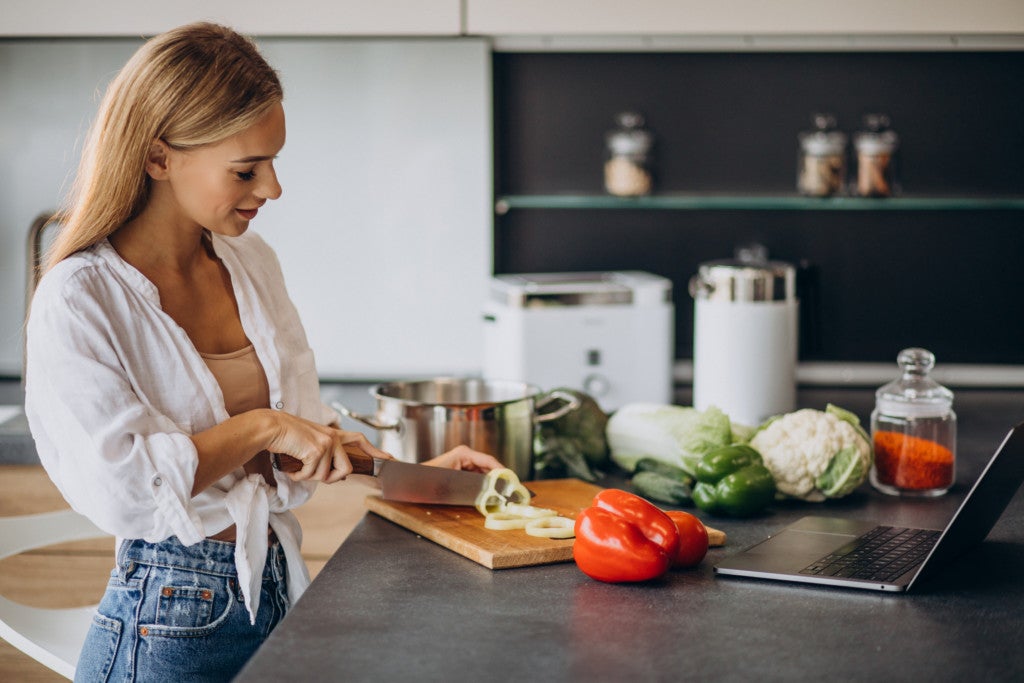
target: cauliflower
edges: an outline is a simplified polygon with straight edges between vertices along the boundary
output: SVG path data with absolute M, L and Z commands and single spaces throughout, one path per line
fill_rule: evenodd
M 814 502 L 846 496 L 864 481 L 873 462 L 873 452 L 870 439 L 860 426 L 859 419 L 850 412 L 829 404 L 825 411 L 803 409 L 777 417 L 765 424 L 748 443 L 760 453 L 775 480 L 778 491 L 788 496 Z

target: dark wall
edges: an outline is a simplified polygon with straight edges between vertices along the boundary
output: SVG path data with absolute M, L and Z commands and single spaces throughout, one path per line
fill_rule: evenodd
M 833 111 L 842 129 L 853 133 L 866 111 L 888 112 L 901 139 L 900 172 L 905 196 L 1024 196 L 1024 53 L 804 53 L 510 54 L 495 54 L 496 194 L 602 193 L 603 138 L 616 112 L 632 108 L 642 111 L 658 138 L 656 172 L 658 193 L 690 192 L 795 194 L 796 133 L 808 126 L 811 111 Z M 496 272 L 646 269 L 673 279 L 677 309 L 677 357 L 692 356 L 692 303 L 685 286 L 702 261 L 731 257 L 736 245 L 754 241 L 767 245 L 772 257 L 799 265 L 803 359 L 891 362 L 899 349 L 912 344 L 931 348 L 942 362 L 1024 363 L 1024 267 L 1024 210 L 804 211 L 514 210 L 495 218 Z

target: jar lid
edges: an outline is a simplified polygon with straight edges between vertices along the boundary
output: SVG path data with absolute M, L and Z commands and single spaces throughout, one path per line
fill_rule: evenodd
M 829 132 L 810 132 L 802 133 L 798 136 L 803 150 L 806 154 L 813 156 L 823 156 L 838 155 L 842 154 L 846 146 L 847 139 L 845 134 L 839 131 Z
M 864 129 L 854 134 L 853 142 L 858 153 L 867 155 L 890 154 L 898 147 L 898 136 L 890 127 L 890 122 L 888 116 L 884 114 L 868 114 L 864 116 Z
M 746 302 L 777 301 L 794 301 L 796 297 L 796 280 L 794 267 L 787 263 L 775 261 L 760 262 L 740 259 L 711 261 L 700 265 L 696 276 L 690 280 L 690 294 L 695 298 L 717 301 Z
M 876 406 L 879 413 L 899 417 L 941 417 L 951 413 L 953 394 L 950 390 L 934 381 L 929 375 L 935 363 L 935 356 L 929 351 L 922 348 L 906 348 L 899 353 L 897 361 L 902 371 L 901 377 L 881 387 L 876 393 Z
M 898 139 L 895 133 L 891 131 L 887 131 L 883 133 L 871 133 L 869 132 L 857 133 L 854 138 L 854 145 L 858 153 L 867 155 L 890 154 L 898 147 Z
M 837 129 L 837 122 L 835 116 L 829 113 L 819 113 L 812 114 L 811 118 L 813 129 L 798 134 L 798 139 L 803 150 L 807 154 L 815 156 L 842 154 L 847 142 L 846 134 Z
M 640 155 L 645 154 L 651 150 L 654 140 L 653 134 L 644 127 L 645 121 L 643 116 L 636 112 L 629 111 L 618 114 L 616 118 L 619 128 L 608 132 L 606 136 L 606 143 L 610 151 L 615 154 L 626 155 Z

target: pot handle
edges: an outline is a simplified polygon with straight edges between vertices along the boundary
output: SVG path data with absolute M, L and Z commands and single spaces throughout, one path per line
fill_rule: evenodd
M 534 422 L 538 423 L 550 421 L 558 419 L 580 407 L 581 403 L 575 396 L 567 392 L 559 390 L 553 390 L 537 401 L 536 410 L 539 410 L 558 398 L 566 403 L 559 408 L 548 413 L 538 414 L 534 414 Z
M 332 401 L 331 406 L 339 415 L 350 418 L 363 424 L 379 431 L 392 430 L 396 430 L 400 427 L 398 423 L 388 424 L 383 423 L 370 416 L 354 412 L 349 409 L 338 401 Z

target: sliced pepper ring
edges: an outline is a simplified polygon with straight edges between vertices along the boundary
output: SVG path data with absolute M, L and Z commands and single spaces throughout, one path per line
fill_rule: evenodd
M 503 530 L 524 529 L 530 520 L 522 515 L 500 512 L 495 512 L 486 515 L 484 526 L 488 529 L 497 530 Z
M 566 539 L 575 537 L 575 520 L 566 517 L 558 516 L 547 516 L 529 520 L 525 526 L 525 530 L 528 535 L 538 537 L 558 539 Z
M 485 516 L 498 512 L 502 512 L 509 503 L 528 504 L 531 496 L 528 490 L 520 482 L 518 477 L 512 470 L 505 468 L 492 470 L 485 475 L 485 480 L 480 493 L 476 498 L 475 508 Z
M 517 515 L 525 518 L 532 519 L 547 517 L 552 517 L 557 515 L 555 510 L 547 508 L 536 507 L 531 505 L 515 503 L 507 503 L 504 508 L 503 512 L 513 515 Z

